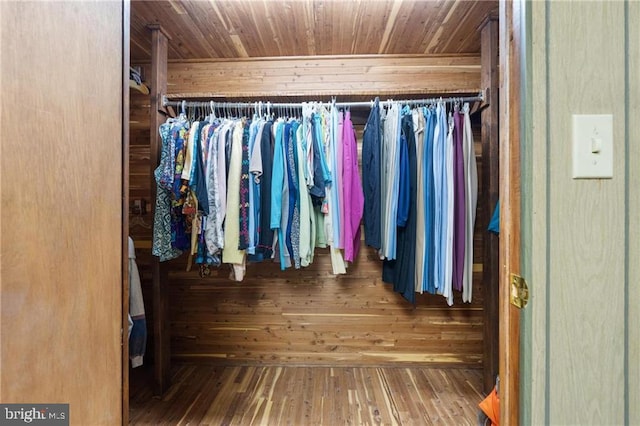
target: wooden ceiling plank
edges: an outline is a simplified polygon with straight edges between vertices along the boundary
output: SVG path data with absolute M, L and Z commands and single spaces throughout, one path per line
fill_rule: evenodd
M 439 50 L 438 45 L 441 39 L 446 32 L 446 24 L 449 20 L 454 12 L 458 4 L 459 0 L 455 0 L 452 2 L 446 4 L 443 8 L 443 13 L 446 9 L 446 14 L 437 29 L 434 35 L 433 35 L 424 52 L 426 54 L 430 54 L 435 53 Z
M 393 0 L 393 5 L 387 21 L 383 35 L 378 50 L 379 54 L 387 53 L 387 46 L 389 42 L 389 38 L 394 26 L 396 18 L 402 3 L 402 0 Z
M 480 33 L 478 28 L 480 23 L 484 20 L 485 15 L 479 16 L 478 13 L 482 11 L 482 6 L 483 2 L 479 1 L 471 3 L 470 7 L 460 10 L 461 14 L 456 25 L 452 27 L 449 36 L 446 41 L 441 45 L 441 49 L 445 50 L 454 49 L 459 52 L 465 51 L 465 41 L 470 38 L 474 38 L 479 42 Z
M 404 2 L 392 29 L 392 35 L 391 40 L 394 42 L 389 44 L 388 51 L 393 51 L 405 54 L 414 51 L 414 46 L 416 42 L 419 31 L 419 25 L 415 25 L 415 21 L 412 22 L 412 17 L 416 18 L 416 12 L 415 7 L 417 2 Z
M 405 26 L 405 37 L 395 37 L 393 46 L 390 46 L 394 52 L 400 49 L 399 43 L 404 43 L 406 47 L 404 50 L 406 53 L 415 52 L 424 52 L 425 43 L 436 30 L 438 19 L 438 14 L 441 8 L 441 2 L 429 1 L 413 1 L 412 8 Z
M 457 51 L 461 53 L 470 52 L 475 52 L 480 51 L 480 37 L 482 26 L 487 17 L 493 15 L 497 16 L 497 5 L 490 1 L 479 1 L 474 4 L 475 8 L 467 17 L 471 20 L 470 24 L 470 28 L 475 28 L 475 31 L 467 31 L 466 35 L 458 47 Z M 480 17 L 486 17 L 481 19 Z
M 388 2 L 375 2 L 371 3 L 362 4 L 363 16 L 362 25 L 367 25 L 366 29 L 358 41 L 355 53 L 362 54 L 377 54 L 382 42 L 382 38 L 386 25 L 386 21 L 385 16 L 391 13 L 391 4 Z
M 305 30 L 304 32 L 307 45 L 307 51 L 309 55 L 317 55 L 316 42 L 316 36 L 314 30 L 316 20 L 315 15 L 315 10 L 313 0 L 307 0 L 304 4 L 304 24 Z
M 235 42 L 231 36 L 233 31 L 229 29 L 228 21 L 223 14 L 221 14 L 214 2 L 185 2 L 185 8 L 187 12 L 188 18 L 184 18 L 183 24 L 194 37 L 199 51 L 206 57 L 233 57 L 241 55 L 242 49 L 238 50 Z
M 132 57 L 133 61 L 148 60 L 148 35 L 141 31 L 147 23 L 161 24 L 173 38 L 169 47 L 169 60 L 190 59 L 351 54 L 394 53 L 457 53 L 462 52 L 479 53 L 479 39 L 477 26 L 487 14 L 497 9 L 497 0 L 478 1 L 450 0 L 435 1 L 413 0 L 352 0 L 348 1 L 320 0 L 212 0 L 206 2 L 195 0 L 171 0 L 170 2 L 148 1 L 133 1 L 131 25 Z

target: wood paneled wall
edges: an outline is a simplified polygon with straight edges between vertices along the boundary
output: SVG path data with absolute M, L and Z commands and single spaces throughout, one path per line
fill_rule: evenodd
M 523 263 L 526 267 L 532 299 L 524 311 L 523 324 L 530 323 L 524 333 L 525 373 L 523 383 L 530 389 L 525 401 L 523 424 L 640 424 L 638 370 L 640 363 L 638 321 L 640 270 L 638 266 L 640 243 L 637 215 L 640 198 L 638 182 L 640 169 L 637 115 L 640 110 L 640 88 L 637 77 L 640 70 L 639 20 L 640 8 L 636 2 L 532 2 L 526 6 L 531 18 L 525 20 L 531 39 L 525 47 L 530 50 L 531 67 L 526 71 L 530 83 L 524 106 L 531 121 L 523 145 L 527 150 L 523 156 L 523 197 L 530 208 L 523 211 L 524 236 Z M 611 114 L 613 118 L 613 177 L 609 179 L 572 179 L 572 114 Z M 607 30 L 607 38 L 597 35 Z
M 173 358 L 228 363 L 327 365 L 389 365 L 399 363 L 467 366 L 482 367 L 483 294 L 482 267 L 484 252 L 484 236 L 490 213 L 479 202 L 474 243 L 474 302 L 464 305 L 457 294 L 454 307 L 448 307 L 441 296 L 419 295 L 415 308 L 381 281 L 381 264 L 376 255 L 363 246 L 359 257 L 344 277 L 330 275 L 330 260 L 325 250 L 318 250 L 314 264 L 305 269 L 280 271 L 278 265 L 270 263 L 249 264 L 246 278 L 241 284 L 229 281 L 226 266 L 214 271 L 211 278 L 199 278 L 197 271 L 185 272 L 186 257 L 170 262 L 170 285 L 171 350 Z M 147 214 L 142 216 L 145 223 L 153 223 L 153 200 L 149 200 L 148 96 L 132 92 L 131 155 L 131 167 L 130 200 L 147 199 Z M 130 228 L 136 244 L 147 310 L 147 324 L 152 324 L 150 258 L 150 230 L 138 225 Z M 479 116 L 473 116 L 474 133 L 478 165 L 480 197 L 484 197 Z M 180 73 L 185 80 L 193 63 L 169 65 L 169 87 L 187 88 L 184 81 L 177 83 L 175 69 L 185 67 Z M 368 111 L 353 113 L 360 146 L 363 127 Z M 331 84 L 324 89 L 342 97 L 339 84 Z M 296 67 L 283 67 L 281 72 L 296 73 Z M 465 92 L 476 92 L 477 85 L 466 87 Z M 479 67 L 470 80 L 479 81 Z M 377 86 L 370 85 L 367 93 L 377 92 Z M 212 92 L 208 85 L 198 90 Z M 279 92 L 270 92 L 275 100 Z M 385 69 L 394 70 L 393 63 Z M 147 353 L 151 353 L 151 341 Z
M 2 183 L 1 240 L 0 255 L 1 263 L 0 402 L 5 403 L 69 403 L 70 425 L 114 425 L 123 422 L 122 365 L 122 290 L 124 270 L 123 245 L 123 99 L 124 71 L 128 69 L 123 52 L 129 17 L 122 2 L 0 2 L 2 67 L 1 109 L 2 113 L 0 170 Z
M 444 56 L 414 56 L 377 55 L 371 56 L 299 57 L 250 59 L 244 60 L 170 62 L 168 66 L 168 93 L 177 94 L 230 97 L 275 96 L 291 95 L 314 96 L 348 95 L 456 93 L 477 93 L 480 89 L 480 57 L 475 55 Z

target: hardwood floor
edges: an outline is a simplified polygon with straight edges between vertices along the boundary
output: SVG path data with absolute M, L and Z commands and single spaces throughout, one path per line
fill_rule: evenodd
M 131 378 L 130 425 L 295 425 L 477 425 L 478 404 L 482 398 L 482 369 L 445 369 L 410 367 L 393 368 L 351 367 L 220 366 L 197 364 L 180 364 L 173 367 L 172 385 L 163 399 L 153 398 L 151 390 L 151 369 L 133 371 Z

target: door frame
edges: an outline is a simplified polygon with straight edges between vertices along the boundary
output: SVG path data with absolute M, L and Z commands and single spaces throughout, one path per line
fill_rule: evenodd
M 525 0 L 500 2 L 499 11 L 500 70 L 500 115 L 499 119 L 500 137 L 500 229 L 499 254 L 501 269 L 499 275 L 499 372 L 500 424 L 505 425 L 516 425 L 520 423 L 520 310 L 510 303 L 510 277 L 512 273 L 520 275 L 521 258 L 521 141 L 524 135 L 522 124 L 523 113 L 522 108 L 521 90 L 524 86 L 522 70 L 522 61 L 525 8 Z
M 522 137 L 521 89 L 523 85 L 521 67 L 525 2 L 520 0 L 500 2 L 499 13 L 500 73 L 499 119 L 500 151 L 500 230 L 499 255 L 501 267 L 499 277 L 499 378 L 500 417 L 502 425 L 518 425 L 520 417 L 520 311 L 510 303 L 510 273 L 520 274 L 520 250 L 521 246 L 520 229 L 521 212 L 520 155 L 520 141 Z M 122 414 L 123 424 L 128 424 L 129 412 L 129 388 L 128 339 L 124 339 L 124 330 L 128 329 L 129 291 L 128 262 L 129 161 L 129 89 L 128 85 L 130 41 L 130 0 L 123 0 L 123 35 L 122 152 L 123 177 L 122 186 L 122 217 L 123 263 L 122 290 L 123 298 L 122 329 L 123 333 L 122 346 Z
M 129 306 L 129 246 L 128 242 L 129 232 L 129 157 L 130 149 L 129 142 L 130 96 L 129 79 L 130 57 L 130 0 L 122 0 L 122 7 L 122 69 L 122 149 L 122 229 L 122 303 L 121 328 L 122 366 L 121 370 L 122 390 L 122 425 L 129 424 L 129 353 L 128 330 L 129 324 L 128 320 Z M 125 338 L 125 330 L 127 330 L 127 335 Z

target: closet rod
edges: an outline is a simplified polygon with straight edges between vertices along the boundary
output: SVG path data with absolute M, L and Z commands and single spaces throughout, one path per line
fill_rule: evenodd
M 162 98 L 162 106 L 183 107 L 202 107 L 229 108 L 250 108 L 258 106 L 280 108 L 298 108 L 302 107 L 303 102 L 281 103 L 276 102 L 272 103 L 267 101 L 245 102 L 217 102 L 213 100 L 207 101 L 171 101 L 165 94 Z M 387 99 L 390 101 L 397 102 L 408 105 L 434 103 L 439 101 L 450 102 L 472 102 L 484 100 L 484 92 L 479 92 L 477 96 L 463 97 L 451 97 L 445 98 L 441 97 L 425 99 L 409 99 L 401 100 Z M 328 106 L 333 105 L 340 107 L 349 107 L 372 106 L 374 101 L 339 102 L 317 102 Z M 312 101 L 306 103 L 315 103 Z M 387 101 L 379 101 L 383 103 Z

